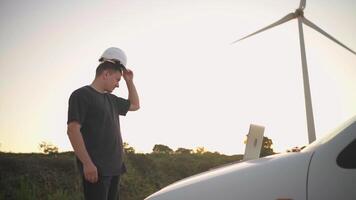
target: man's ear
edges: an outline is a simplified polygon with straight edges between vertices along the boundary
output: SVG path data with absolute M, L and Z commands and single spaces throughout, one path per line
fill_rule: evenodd
M 104 70 L 103 73 L 103 79 L 106 80 L 110 74 L 108 70 Z

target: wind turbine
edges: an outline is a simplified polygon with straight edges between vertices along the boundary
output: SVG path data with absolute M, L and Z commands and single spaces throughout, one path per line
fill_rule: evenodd
M 315 132 L 314 118 L 313 116 L 312 103 L 310 91 L 307 63 L 305 49 L 303 29 L 302 23 L 308 26 L 317 31 L 338 44 L 345 48 L 351 52 L 356 55 L 355 51 L 349 48 L 330 35 L 305 17 L 303 12 L 306 6 L 306 0 L 301 0 L 300 3 L 299 8 L 295 10 L 295 12 L 290 13 L 285 16 L 279 20 L 266 27 L 233 42 L 231 43 L 233 44 L 242 40 L 269 29 L 282 24 L 296 18 L 298 19 L 299 34 L 300 40 L 301 59 L 302 63 L 303 80 L 304 86 L 304 91 L 306 111 L 307 122 L 308 134 L 309 143 L 312 143 L 316 139 Z

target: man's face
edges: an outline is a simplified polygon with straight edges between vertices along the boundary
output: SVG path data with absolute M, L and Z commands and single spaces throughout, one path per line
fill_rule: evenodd
M 119 87 L 119 82 L 121 79 L 122 75 L 120 71 L 105 71 L 104 74 L 105 72 L 104 76 L 105 88 L 106 91 L 111 93 L 116 87 Z

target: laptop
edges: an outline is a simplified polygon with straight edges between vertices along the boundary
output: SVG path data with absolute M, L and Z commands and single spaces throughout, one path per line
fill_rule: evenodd
M 260 153 L 262 145 L 263 140 L 264 132 L 265 127 L 259 125 L 251 124 L 250 125 L 249 132 L 247 136 L 247 140 L 246 144 L 244 157 L 243 159 L 244 161 L 249 160 L 256 159 L 260 157 Z

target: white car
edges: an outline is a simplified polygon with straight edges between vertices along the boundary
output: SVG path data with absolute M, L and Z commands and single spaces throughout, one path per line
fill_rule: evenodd
M 356 117 L 355 117 L 343 124 L 330 134 L 325 137 L 318 140 L 309 145 L 300 152 L 287 153 L 274 155 L 258 159 L 233 164 L 212 170 L 184 179 L 172 184 L 149 196 L 144 200 L 356 200 Z

